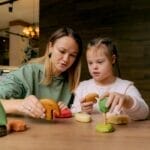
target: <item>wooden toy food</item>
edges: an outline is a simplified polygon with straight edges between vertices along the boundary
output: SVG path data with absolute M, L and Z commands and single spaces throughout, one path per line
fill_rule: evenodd
M 97 124 L 96 127 L 96 131 L 106 133 L 115 131 L 114 127 L 110 124 L 106 123 L 108 124 Z
M 96 131 L 106 133 L 113 132 L 115 130 L 113 126 L 111 126 L 113 125 L 107 122 L 107 118 L 106 114 L 109 110 L 108 106 L 107 108 L 106 106 L 107 96 L 106 98 L 100 99 L 98 100 L 99 110 L 103 113 L 104 123 L 100 123 L 96 125 Z
M 96 103 L 98 101 L 95 99 L 99 97 L 100 96 L 96 93 L 90 93 L 86 95 L 85 98 L 85 102 L 89 102 L 92 101 Z
M 111 115 L 107 115 L 107 123 L 116 124 L 120 125 L 123 124 L 127 124 L 129 121 L 129 117 L 127 115 L 121 114 L 113 114 Z
M 99 108 L 101 112 L 105 113 L 109 111 L 109 109 L 110 108 L 106 107 L 106 104 L 107 98 L 102 98 L 104 99 L 99 100 L 98 104 L 99 102 Z
M 58 117 L 56 113 L 55 116 L 57 118 L 68 118 L 72 117 L 72 113 L 70 109 L 69 108 L 65 108 L 65 109 L 60 110 L 60 115 Z
M 6 114 L 3 107 L 1 103 L 0 104 L 0 137 L 3 136 L 7 135 L 9 132 L 14 132 L 25 131 L 27 128 L 26 123 L 22 120 L 12 120 L 7 122 L 7 119 Z
M 54 115 L 56 114 L 58 117 L 60 114 L 60 110 L 58 105 L 56 101 L 52 99 L 41 99 L 40 101 L 43 106 L 45 109 L 45 115 L 46 115 L 45 119 L 48 120 L 52 120 Z
M 88 115 L 90 114 L 79 112 L 81 113 L 76 113 L 74 116 L 76 121 L 83 122 L 83 123 L 87 123 L 91 121 L 92 119 L 91 120 L 91 115 Z
M 10 120 L 12 121 L 8 121 L 8 132 L 18 132 L 25 131 L 27 129 L 27 125 L 26 125 L 25 121 L 21 120 Z
M 7 124 L 7 120 L 5 111 L 0 101 L 0 137 L 3 136 L 7 135 L 7 125 L 6 127 Z

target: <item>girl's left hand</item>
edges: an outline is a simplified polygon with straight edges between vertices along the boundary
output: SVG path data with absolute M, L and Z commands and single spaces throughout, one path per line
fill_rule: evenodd
M 91 114 L 93 112 L 93 108 L 94 102 L 90 101 L 89 102 L 85 102 L 85 101 L 84 97 L 80 102 L 81 106 L 81 110 L 84 112 Z
M 101 97 L 100 95 L 100 99 L 105 98 L 103 97 L 108 97 L 107 104 L 106 102 L 106 107 L 110 107 L 110 108 L 109 112 L 113 112 L 116 106 L 117 106 L 117 111 L 120 111 L 122 107 L 127 108 L 127 109 L 131 108 L 133 104 L 133 100 L 130 96 L 122 94 L 115 92 L 111 92 L 113 93 L 104 93 Z

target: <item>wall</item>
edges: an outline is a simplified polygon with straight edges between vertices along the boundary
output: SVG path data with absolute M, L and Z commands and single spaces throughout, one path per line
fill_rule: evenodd
M 52 1 L 40 0 L 40 22 L 41 34 L 40 39 L 41 43 L 40 48 L 41 49 L 40 53 L 41 55 L 44 53 L 45 45 L 50 34 L 56 29 L 63 26 L 68 26 L 79 32 L 84 42 L 84 48 L 89 40 L 94 37 L 101 36 L 108 36 L 115 40 L 117 44 L 119 50 L 120 58 L 120 66 L 123 79 L 128 79 L 134 81 L 136 85 L 148 103 L 150 103 L 150 60 L 149 62 L 150 54 L 150 0 L 114 0 L 91 0 L 93 1 L 85 0 L 62 0 Z M 82 61 L 83 65 L 82 74 L 81 80 L 86 79 L 89 77 L 84 56 L 83 57 Z
M 22 31 L 24 27 L 27 23 L 24 22 L 19 20 L 13 20 L 15 21 L 11 21 L 10 23 L 9 32 L 12 34 L 9 34 L 9 40 L 10 38 L 9 43 L 9 65 L 12 66 L 20 66 L 22 63 L 25 57 L 24 48 L 25 50 L 25 48 L 28 44 L 28 39 L 20 36 L 15 35 L 14 37 L 14 34 L 18 34 L 22 35 Z

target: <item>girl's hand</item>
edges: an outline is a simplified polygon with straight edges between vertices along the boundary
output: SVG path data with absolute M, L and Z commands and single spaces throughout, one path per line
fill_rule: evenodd
M 81 110 L 84 112 L 91 114 L 93 110 L 93 106 L 94 102 L 90 101 L 89 102 L 85 102 L 85 99 L 82 99 L 80 103 L 81 103 Z
M 19 112 L 23 113 L 24 114 L 28 115 L 34 118 L 44 118 L 45 116 L 44 111 L 45 113 L 45 110 L 41 103 L 40 102 L 34 95 L 31 95 L 27 97 L 23 100 L 22 101 L 19 108 L 18 107 Z
M 130 96 L 122 94 L 115 92 L 111 92 L 113 93 L 106 93 L 99 98 L 101 99 L 105 97 L 108 97 L 108 99 L 106 103 L 106 107 L 110 107 L 110 110 L 108 111 L 113 112 L 116 106 L 117 106 L 117 111 L 119 112 L 121 109 L 123 107 L 128 109 L 132 107 L 133 103 L 133 100 Z

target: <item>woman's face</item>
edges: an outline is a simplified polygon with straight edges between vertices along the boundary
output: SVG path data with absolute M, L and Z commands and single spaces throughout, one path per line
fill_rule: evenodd
M 113 65 L 112 65 L 114 60 L 110 58 L 106 55 L 106 49 L 103 48 L 105 47 L 102 47 L 98 49 L 94 48 L 96 47 L 92 47 L 88 50 L 87 51 L 87 59 L 88 67 L 90 74 L 95 81 L 101 84 L 105 84 L 106 82 L 106 84 L 114 77 L 113 72 Z
M 72 37 L 68 36 L 65 36 L 56 40 L 53 46 L 50 46 L 51 56 L 52 63 L 54 67 L 54 72 L 56 76 L 62 73 L 63 72 L 64 72 L 69 68 L 70 68 L 75 61 L 78 53 L 78 46 L 76 42 Z

